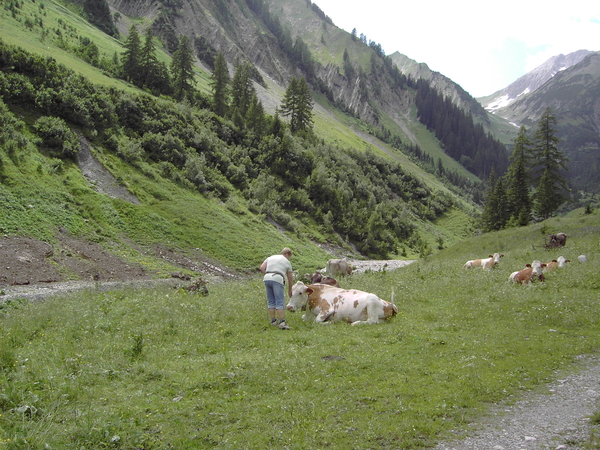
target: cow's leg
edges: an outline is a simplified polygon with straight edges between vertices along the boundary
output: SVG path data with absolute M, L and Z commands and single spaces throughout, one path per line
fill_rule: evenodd
M 316 316 L 315 321 L 317 323 L 326 324 L 330 324 L 331 322 L 326 321 L 335 313 L 332 311 L 330 311 L 326 313 L 320 313 L 320 314 Z
M 383 305 L 379 299 L 373 299 L 368 301 L 366 308 L 367 316 L 367 321 L 356 321 L 352 323 L 352 325 L 373 324 L 379 324 L 384 316 L 384 310 Z

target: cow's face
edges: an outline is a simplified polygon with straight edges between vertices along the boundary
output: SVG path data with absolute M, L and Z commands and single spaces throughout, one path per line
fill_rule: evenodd
M 538 276 L 542 274 L 543 270 L 546 266 L 546 264 L 536 260 L 531 264 L 532 272 L 533 276 Z
M 292 288 L 292 295 L 289 300 L 288 304 L 286 308 L 291 312 L 294 312 L 299 309 L 304 310 L 308 302 L 309 294 L 314 291 L 299 280 Z
M 504 256 L 504 255 L 499 253 L 495 253 L 492 257 L 494 262 L 494 264 L 498 264 L 500 262 L 500 258 Z

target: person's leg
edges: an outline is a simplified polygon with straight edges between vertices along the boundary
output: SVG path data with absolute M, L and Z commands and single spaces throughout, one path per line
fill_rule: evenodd
M 273 288 L 275 296 L 276 304 L 276 309 L 277 315 L 279 319 L 279 327 L 282 329 L 289 329 L 289 326 L 287 326 L 284 315 L 285 311 L 284 306 L 284 299 L 285 301 L 284 292 L 284 286 L 280 284 L 276 284 L 278 285 Z
M 268 304 L 268 312 L 271 324 L 275 325 L 277 323 L 276 314 L 276 296 L 275 292 L 273 288 L 274 285 L 279 284 L 272 281 L 265 281 L 266 292 Z

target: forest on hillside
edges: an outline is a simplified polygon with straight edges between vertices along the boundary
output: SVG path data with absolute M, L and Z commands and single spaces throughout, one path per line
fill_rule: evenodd
M 395 162 L 371 152 L 360 152 L 327 144 L 310 133 L 294 135 L 279 118 L 264 115 L 266 126 L 260 136 L 252 129 L 239 127 L 209 110 L 142 93 L 136 94 L 96 85 L 50 58 L 44 58 L 0 41 L 0 75 L 2 156 L 0 167 L 0 179 L 6 186 L 10 184 L 4 167 L 8 159 L 18 167 L 19 153 L 27 142 L 35 143 L 41 153 L 71 165 L 78 150 L 75 129 L 150 177 L 153 172 L 149 166 L 158 168 L 161 175 L 187 188 L 225 201 L 234 196 L 243 197 L 251 210 L 271 218 L 292 231 L 303 221 L 314 221 L 331 236 L 339 235 L 356 245 L 358 250 L 372 257 L 385 258 L 407 246 L 424 253 L 428 251 L 414 224 L 415 220 L 433 220 L 455 205 L 450 195 L 429 188 Z M 17 106 L 32 112 L 31 121 L 23 122 L 10 108 Z

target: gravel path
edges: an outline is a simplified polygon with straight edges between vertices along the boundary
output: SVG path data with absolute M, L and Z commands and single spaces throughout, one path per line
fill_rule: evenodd
M 590 432 L 589 417 L 599 408 L 600 390 L 600 357 L 587 357 L 580 357 L 580 367 L 574 368 L 573 372 L 545 386 L 539 391 L 527 393 L 513 404 L 502 405 L 495 408 L 479 423 L 473 425 L 473 432 L 467 438 L 441 443 L 434 450 L 540 450 L 544 449 L 563 450 L 580 450 L 586 448 L 583 444 L 589 440 Z

